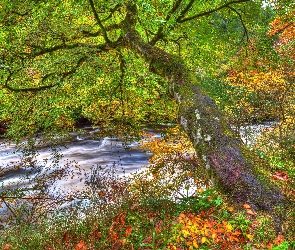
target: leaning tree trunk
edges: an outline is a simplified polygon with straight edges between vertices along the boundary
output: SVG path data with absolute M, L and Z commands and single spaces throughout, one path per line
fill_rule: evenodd
M 136 55 L 144 59 L 150 66 L 152 72 L 165 78 L 169 81 L 171 91 L 180 106 L 179 111 L 179 121 L 191 140 L 198 155 L 204 165 L 204 169 L 215 185 L 227 194 L 231 196 L 234 202 L 251 204 L 254 209 L 260 209 L 268 212 L 273 215 L 275 222 L 277 232 L 279 233 L 282 226 L 284 198 L 279 189 L 266 181 L 258 173 L 259 161 L 258 157 L 253 154 L 241 140 L 231 129 L 225 118 L 218 109 L 213 100 L 202 91 L 200 86 L 186 67 L 183 61 L 179 57 L 170 54 L 144 41 L 134 27 L 136 20 L 131 17 L 136 15 L 127 15 L 125 20 L 123 44 L 133 51 Z M 129 12 L 136 11 L 130 6 Z

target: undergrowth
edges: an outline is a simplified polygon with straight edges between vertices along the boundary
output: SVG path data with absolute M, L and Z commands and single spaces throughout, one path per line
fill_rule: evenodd
M 190 249 L 295 249 L 295 243 L 293 234 L 275 235 L 272 218 L 268 215 L 253 210 L 249 204 L 238 205 L 233 203 L 225 196 L 221 194 L 211 186 L 209 180 L 202 176 L 195 153 L 186 137 L 176 128 L 171 128 L 161 140 L 146 135 L 141 148 L 152 152 L 151 165 L 144 170 L 127 178 L 102 175 L 92 177 L 87 196 L 87 201 L 73 207 L 49 213 L 42 210 L 36 220 L 12 224 L 1 233 L 0 246 L 3 250 L 14 249 L 74 249 L 78 250 L 93 249 L 168 249 L 175 250 Z M 289 213 L 289 220 L 293 218 L 292 212 Z M 24 213 L 20 216 L 29 216 Z

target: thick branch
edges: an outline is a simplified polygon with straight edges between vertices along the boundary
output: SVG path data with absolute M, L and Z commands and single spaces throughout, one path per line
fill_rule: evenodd
M 96 32 L 93 33 L 88 31 L 83 30 L 82 33 L 84 34 L 83 38 L 88 37 L 96 37 L 102 34 L 102 31 L 100 30 Z M 116 29 L 120 29 L 120 25 L 118 24 L 111 24 L 113 25 L 106 26 L 105 29 L 107 31 L 111 31 Z
M 122 6 L 121 4 L 117 4 L 115 7 L 110 10 L 110 13 L 107 17 L 102 20 L 102 21 L 106 21 L 110 19 L 113 15 L 115 12 L 116 11 Z
M 190 1 L 186 7 L 187 8 L 184 8 L 181 12 L 180 16 L 178 17 L 176 21 L 178 22 L 180 19 L 181 21 L 181 19 L 191 8 L 195 1 L 196 0 L 190 0 Z
M 26 12 L 22 13 L 19 12 L 15 10 L 11 11 L 12 14 L 15 14 L 23 17 L 24 16 L 28 15 L 30 13 L 31 9 L 27 10 Z
M 203 16 L 207 16 L 222 9 L 226 8 L 233 4 L 241 3 L 251 1 L 249 0 L 236 0 L 229 2 L 222 5 L 218 7 L 211 10 L 202 12 L 192 16 L 185 18 L 181 19 L 181 18 L 177 20 L 180 24 L 181 23 L 191 20 L 196 19 Z

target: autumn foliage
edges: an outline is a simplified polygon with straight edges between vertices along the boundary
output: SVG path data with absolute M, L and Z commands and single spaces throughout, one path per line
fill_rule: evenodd
M 229 222 L 225 221 L 219 222 L 212 217 L 206 217 L 203 215 L 209 213 L 203 212 L 198 215 L 181 213 L 178 218 L 178 231 L 176 235 L 176 244 L 170 244 L 170 249 L 178 249 L 175 245 L 183 243 L 189 249 L 197 249 L 202 246 L 207 246 L 211 248 L 219 247 L 221 249 L 239 249 L 238 243 L 243 243 L 246 241 L 245 237 L 239 229 L 235 230 Z

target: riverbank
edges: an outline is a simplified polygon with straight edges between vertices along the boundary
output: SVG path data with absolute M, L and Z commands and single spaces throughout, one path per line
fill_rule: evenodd
M 209 181 L 199 175 L 197 161 L 191 151 L 189 141 L 175 130 L 170 130 L 170 133 L 166 134 L 166 141 L 159 138 L 150 138 L 144 148 L 148 147 L 151 152 L 153 165 L 147 169 L 131 176 L 127 179 L 115 177 L 111 171 L 103 175 L 100 168 L 93 176 L 87 195 L 90 203 L 77 202 L 63 211 L 56 212 L 56 203 L 47 203 L 50 213 L 46 212 L 43 200 L 34 200 L 33 210 L 20 210 L 18 221 L 2 233 L 0 240 L 0 246 L 10 249 L 128 249 L 205 249 L 243 249 L 256 248 L 265 249 L 272 246 L 276 246 L 280 249 L 287 249 L 293 246 L 291 240 L 287 241 L 282 235 L 277 236 L 273 228 L 273 222 L 270 216 L 252 210 L 251 205 L 246 203 L 243 206 L 231 203 L 229 199 L 207 185 Z M 180 186 L 187 192 L 193 183 L 194 193 L 178 193 Z M 81 198 L 86 197 L 86 192 L 79 194 Z

